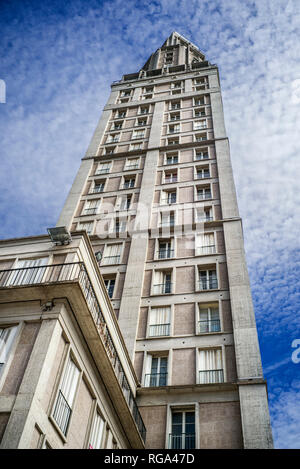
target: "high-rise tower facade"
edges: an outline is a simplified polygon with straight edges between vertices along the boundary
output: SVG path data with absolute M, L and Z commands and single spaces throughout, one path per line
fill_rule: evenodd
M 209 63 L 199 48 L 174 31 L 163 45 L 149 59 L 139 72 L 125 75 L 121 80 L 113 83 L 111 93 L 69 194 L 57 225 L 67 227 L 70 231 L 86 230 L 98 259 L 101 272 L 129 353 L 141 386 L 137 393 L 137 402 L 147 430 L 146 448 L 271 448 L 272 444 L 267 398 L 266 384 L 263 377 L 258 340 L 244 249 L 241 219 L 239 215 L 223 113 L 218 67 Z

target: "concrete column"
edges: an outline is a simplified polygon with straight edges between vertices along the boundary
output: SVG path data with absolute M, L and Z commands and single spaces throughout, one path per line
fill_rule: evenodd
M 150 148 L 159 146 L 163 121 L 164 109 L 165 102 L 156 102 L 154 111 L 152 125 L 149 138 L 149 150 L 146 155 L 142 181 L 140 190 L 139 205 L 136 221 L 135 230 L 132 235 L 127 267 L 119 313 L 119 324 L 131 359 L 134 360 L 136 336 L 139 318 L 140 302 L 142 292 L 144 276 L 144 269 L 148 245 L 148 229 L 151 219 L 151 211 L 153 200 L 159 154 L 158 150 L 150 150 Z
M 0 446 L 1 449 L 7 449 L 28 448 L 33 429 L 34 423 L 30 421 L 30 413 L 33 403 L 36 398 L 37 387 L 41 377 L 42 372 L 45 366 L 45 359 L 48 353 L 49 357 L 49 345 L 55 332 L 55 327 L 57 324 L 57 320 L 49 319 L 43 321 L 38 334 L 17 396 Z

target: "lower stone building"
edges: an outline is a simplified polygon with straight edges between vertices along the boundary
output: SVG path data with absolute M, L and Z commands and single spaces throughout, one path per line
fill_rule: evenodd
M 80 449 L 117 448 L 144 448 L 145 428 L 135 401 L 136 390 L 138 382 L 126 349 L 101 275 L 87 235 L 83 232 L 74 234 L 69 245 L 55 246 L 47 236 L 0 241 L 0 449 L 31 448 Z

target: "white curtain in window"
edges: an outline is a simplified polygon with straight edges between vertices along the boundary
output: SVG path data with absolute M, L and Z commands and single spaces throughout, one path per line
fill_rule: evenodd
M 198 254 L 209 254 L 213 252 L 214 250 L 214 234 L 212 233 L 207 233 L 203 234 L 198 234 L 196 238 L 196 249 Z
M 70 408 L 72 408 L 78 381 L 79 379 L 80 371 L 71 358 L 69 357 L 62 381 L 60 389 Z
M 221 349 L 215 349 L 211 350 L 200 350 L 199 353 L 199 371 L 218 370 L 222 369 L 223 368 L 222 363 L 222 353 Z
M 104 421 L 98 412 L 97 412 L 93 421 L 90 437 L 89 446 L 90 449 L 100 449 L 101 445 L 102 435 L 103 435 Z
M 7 361 L 12 344 L 17 330 L 17 326 L 12 326 L 14 327 L 9 327 L 0 329 L 0 374 L 3 367 L 3 366 Z

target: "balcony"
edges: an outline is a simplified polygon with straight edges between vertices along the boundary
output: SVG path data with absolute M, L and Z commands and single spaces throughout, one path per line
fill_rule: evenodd
M 88 208 L 84 209 L 84 211 L 83 215 L 93 215 L 97 214 L 97 207 L 92 207 L 94 208 Z
M 169 434 L 169 449 L 194 449 L 195 447 L 195 434 L 188 434 L 184 433 L 180 434 L 176 434 L 172 433 L 173 434 Z
M 170 183 L 176 183 L 177 181 L 177 175 L 173 175 L 175 176 L 165 176 L 164 181 L 165 184 Z
M 203 320 L 199 321 L 198 325 L 199 329 L 199 333 L 206 333 L 221 332 L 220 321 L 219 319 L 214 319 L 216 320 Z
M 197 201 L 206 200 L 206 199 L 210 199 L 212 198 L 212 194 L 210 190 L 209 191 L 203 192 L 197 192 Z
M 68 298 L 79 325 L 87 335 L 85 340 L 90 341 L 91 352 L 100 360 L 100 369 L 105 369 L 107 373 L 101 377 L 105 379 L 106 385 L 120 407 L 124 410 L 124 405 L 120 400 L 122 394 L 127 404 L 126 411 L 131 413 L 141 438 L 145 441 L 146 431 L 122 364 L 99 303 L 84 262 L 72 262 L 71 263 L 44 265 L 46 266 L 25 267 L 0 271 L 0 284 L 1 302 L 12 298 L 16 301 L 23 301 L 39 297 L 42 285 L 44 289 L 43 295 L 56 298 L 64 297 Z M 58 401 L 60 406 L 57 410 L 57 416 L 62 412 L 68 412 L 62 395 Z
M 149 328 L 149 337 L 153 337 L 168 336 L 170 335 L 170 323 L 165 323 L 167 324 L 158 324 L 150 325 Z
M 104 169 L 100 169 L 96 171 L 95 175 L 98 176 L 96 175 L 108 174 L 110 172 L 110 168 L 102 168 Z
M 157 284 L 153 285 L 153 293 L 154 295 L 165 294 L 171 294 L 172 290 L 172 283 L 170 282 L 166 282 L 162 284 Z
M 208 384 L 223 383 L 224 381 L 224 374 L 223 369 L 217 369 L 215 370 L 207 370 L 199 371 L 199 384 Z
M 144 386 L 147 387 L 153 387 L 166 386 L 167 384 L 167 373 L 153 373 L 149 374 L 146 374 L 145 377 L 145 381 Z
M 104 185 L 98 185 L 100 186 L 95 186 L 90 192 L 90 194 L 98 193 L 102 193 L 104 190 Z
M 163 198 L 161 200 L 161 205 L 166 205 L 175 204 L 176 202 L 176 193 L 174 196 Z

